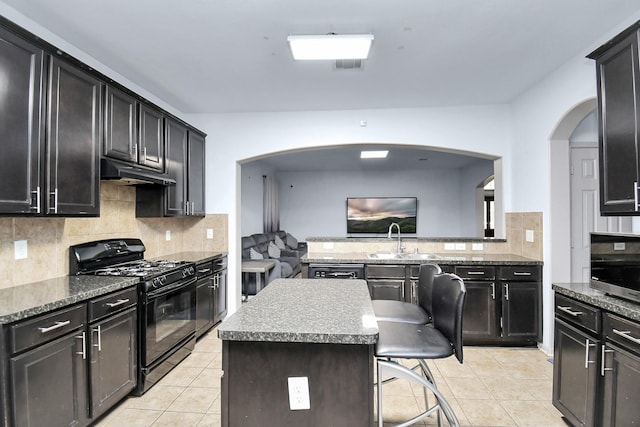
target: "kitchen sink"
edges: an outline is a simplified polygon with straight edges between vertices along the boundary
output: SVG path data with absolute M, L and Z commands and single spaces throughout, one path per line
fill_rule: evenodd
M 442 259 L 442 257 L 438 255 L 425 253 L 405 253 L 383 252 L 378 252 L 374 253 L 368 254 L 368 259 L 379 259 L 383 260 L 394 259 L 419 260 L 435 260 Z

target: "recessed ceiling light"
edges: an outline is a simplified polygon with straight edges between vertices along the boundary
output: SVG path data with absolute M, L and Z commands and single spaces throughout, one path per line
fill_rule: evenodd
M 374 35 L 368 34 L 331 34 L 322 35 L 292 35 L 287 37 L 294 59 L 297 60 L 332 60 L 355 59 L 367 59 Z
M 364 159 L 379 158 L 386 158 L 388 154 L 388 150 L 375 150 L 371 151 L 361 151 L 360 158 Z

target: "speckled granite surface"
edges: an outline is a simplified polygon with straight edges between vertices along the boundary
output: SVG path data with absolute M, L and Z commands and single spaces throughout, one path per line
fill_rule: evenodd
M 0 324 L 5 324 L 43 313 L 111 292 L 131 286 L 139 282 L 139 277 L 113 277 L 82 275 L 84 276 L 68 276 L 16 286 L 0 290 Z
M 551 286 L 555 292 L 595 306 L 605 310 L 636 321 L 640 321 L 640 304 L 615 297 L 609 296 L 598 290 L 590 288 L 589 283 L 556 283 Z
M 362 280 L 316 279 L 276 279 L 254 297 L 240 307 L 238 311 L 218 325 L 218 335 L 222 340 L 244 341 L 295 342 L 349 344 L 373 344 L 377 341 L 378 329 L 366 281 Z
M 511 254 L 484 254 L 480 255 L 462 254 L 434 254 L 437 258 L 425 260 L 406 258 L 380 259 L 372 258 L 366 253 L 313 253 L 311 252 L 302 257 L 301 263 L 355 263 L 378 264 L 420 264 L 426 262 L 432 262 L 450 265 L 458 264 L 507 265 L 542 265 L 542 261 L 534 260 L 520 256 Z
M 477 237 L 478 238 L 462 237 L 437 237 L 433 238 L 409 237 L 403 236 L 402 239 L 407 242 L 480 242 L 478 243 L 487 242 L 506 242 L 506 239 Z M 388 238 L 384 237 L 368 237 L 364 238 L 356 237 L 307 237 L 304 241 L 311 242 L 352 242 L 359 239 L 369 242 L 389 242 Z
M 219 256 L 228 254 L 225 252 L 217 252 L 195 251 L 187 251 L 183 252 L 175 253 L 172 254 L 160 256 L 152 259 L 161 260 L 179 260 L 196 263 L 208 261 Z

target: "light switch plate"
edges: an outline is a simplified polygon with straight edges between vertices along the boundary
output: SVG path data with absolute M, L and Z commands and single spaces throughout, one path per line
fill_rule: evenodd
M 171 239 L 171 230 L 166 230 L 165 235 L 165 239 L 166 241 L 170 241 Z
M 28 247 L 27 240 L 19 240 L 14 242 L 14 252 L 15 260 L 27 259 L 28 255 Z
M 455 244 L 453 243 L 445 243 L 444 246 L 444 250 L 455 250 Z
M 209 228 L 206 231 L 206 235 L 207 239 L 213 239 L 214 234 L 213 229 Z
M 455 246 L 455 250 L 459 251 L 463 251 L 466 250 L 466 244 L 464 243 L 456 243 Z
M 534 231 L 532 230 L 526 230 L 525 233 L 526 237 L 526 241 L 529 242 L 534 242 Z
M 472 250 L 475 251 L 479 251 L 483 250 L 483 243 L 472 243 Z

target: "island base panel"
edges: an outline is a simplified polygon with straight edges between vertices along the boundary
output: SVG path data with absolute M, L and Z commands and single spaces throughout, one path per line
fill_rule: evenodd
M 369 345 L 358 345 L 307 343 L 250 342 L 223 340 L 222 413 L 222 427 L 257 426 L 272 425 L 282 427 L 308 425 L 341 427 L 371 426 L 373 422 L 373 347 Z M 309 385 L 310 410 L 289 410 L 288 377 L 307 377 Z

